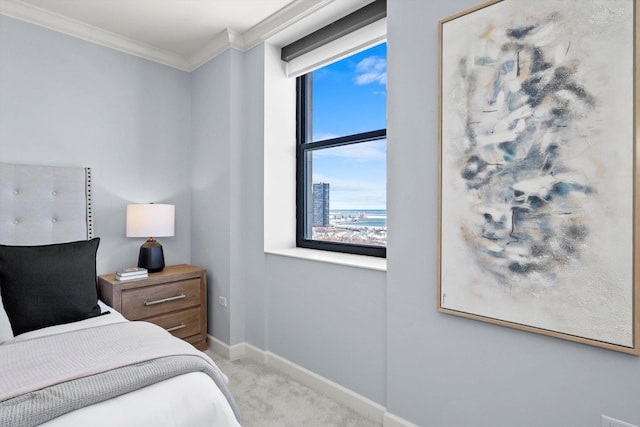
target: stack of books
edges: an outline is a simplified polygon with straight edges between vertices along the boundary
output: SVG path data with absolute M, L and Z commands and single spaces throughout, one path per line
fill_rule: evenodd
M 148 273 L 147 269 L 139 267 L 130 267 L 132 268 L 127 268 L 116 272 L 116 280 L 122 281 L 129 280 L 144 278 L 148 277 Z

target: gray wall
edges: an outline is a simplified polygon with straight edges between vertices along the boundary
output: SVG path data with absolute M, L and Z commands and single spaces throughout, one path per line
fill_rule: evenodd
M 98 273 L 103 274 L 136 264 L 139 247 L 145 239 L 125 238 L 125 210 L 128 203 L 164 202 L 176 204 L 176 237 L 158 239 L 164 245 L 166 264 L 189 263 L 191 238 L 190 151 L 191 128 L 190 117 L 190 78 L 189 74 L 0 15 L 0 162 L 92 167 L 94 177 L 93 195 L 96 235 L 102 238 L 98 254 Z
M 193 171 L 192 180 L 192 223 L 191 262 L 208 270 L 209 307 L 208 332 L 226 343 L 236 343 L 244 341 L 244 275 L 247 267 L 243 256 L 246 224 L 246 216 L 244 198 L 245 144 L 243 143 L 246 125 L 243 120 L 243 55 L 235 50 L 227 50 L 192 73 L 192 141 L 191 166 Z M 218 304 L 219 297 L 226 297 L 228 306 L 224 307 Z
M 246 342 L 274 353 L 343 385 L 375 401 L 385 402 L 385 273 L 264 254 L 264 247 L 264 203 L 263 175 L 265 91 L 265 55 L 279 55 L 270 45 L 261 45 L 245 53 L 226 51 L 193 73 L 193 100 L 194 170 L 192 262 L 207 267 L 211 278 L 209 304 L 210 328 L 214 336 L 231 345 Z M 230 297 L 228 309 L 218 305 L 219 295 Z M 236 78 L 242 78 L 242 84 L 238 86 Z M 296 96 L 294 92 L 280 96 Z
M 245 276 L 244 286 L 245 296 L 243 305 L 245 310 L 245 325 L 244 336 L 238 334 L 232 345 L 245 341 L 265 350 L 267 343 L 266 291 L 267 285 L 264 279 L 265 264 L 264 241 L 264 222 L 261 214 L 264 210 L 263 184 L 264 170 L 263 154 L 264 118 L 264 85 L 265 51 L 266 46 L 262 44 L 244 54 L 243 85 L 243 123 L 251 123 L 251 126 L 243 126 L 244 155 L 242 172 L 244 186 L 242 190 L 245 218 L 243 239 L 248 242 L 242 255 L 242 262 Z
M 366 397 L 384 405 L 385 401 L 386 344 L 385 329 L 385 276 L 382 272 L 271 255 L 267 257 L 265 274 L 267 293 L 268 350 L 346 387 Z
M 389 237 L 387 273 L 272 255 L 258 256 L 262 246 L 259 225 L 244 241 L 252 280 L 245 278 L 245 301 L 247 309 L 246 341 L 283 357 L 339 383 L 386 406 L 390 412 L 428 427 L 598 426 L 602 413 L 640 425 L 640 358 L 567 341 L 441 314 L 436 311 L 437 154 L 438 20 L 478 4 L 472 0 L 429 2 L 414 0 L 388 0 L 388 38 L 389 48 L 388 81 L 388 187 Z M 261 145 L 256 119 L 262 116 L 254 104 L 263 102 L 259 92 L 263 69 L 244 69 L 246 80 L 255 96 L 243 95 L 253 112 L 245 119 L 255 137 L 244 139 L 253 156 L 260 156 Z M 250 224 L 261 224 L 264 205 L 259 191 L 246 182 L 242 189 L 252 195 L 243 200 Z M 260 159 L 249 157 L 243 175 L 247 181 L 259 180 Z M 269 46 L 245 53 L 245 60 L 258 61 L 260 56 L 269 54 Z
M 209 325 L 208 332 L 224 341 L 229 343 L 230 325 L 229 310 L 215 304 L 219 296 L 229 297 L 231 281 L 230 258 L 231 228 L 230 207 L 232 194 L 230 188 L 231 172 L 230 155 L 231 124 L 229 107 L 232 95 L 229 84 L 231 72 L 230 65 L 231 51 L 227 51 L 192 73 L 192 139 L 193 148 L 191 162 L 193 171 L 192 186 L 192 223 L 193 229 L 191 247 L 191 262 L 207 269 L 208 273 Z
M 640 426 L 640 358 L 548 337 L 436 313 L 437 152 L 438 20 L 478 4 L 475 0 L 453 0 L 445 2 L 390 0 L 388 4 L 388 33 L 389 55 L 388 87 L 389 137 L 388 151 L 389 189 L 389 229 L 387 299 L 387 404 L 389 411 L 426 426 L 505 426 L 599 426 L 601 412 Z

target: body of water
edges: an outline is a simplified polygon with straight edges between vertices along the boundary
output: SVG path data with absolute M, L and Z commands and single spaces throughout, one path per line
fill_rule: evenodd
M 375 227 L 386 228 L 387 218 L 386 210 L 381 209 L 357 210 L 346 209 L 348 210 L 330 210 L 330 223 L 334 225 L 361 227 Z

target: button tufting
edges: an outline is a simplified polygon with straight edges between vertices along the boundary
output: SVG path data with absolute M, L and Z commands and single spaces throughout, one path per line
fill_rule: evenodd
M 51 222 L 54 223 L 58 222 L 57 221 L 57 219 L 56 218 L 52 218 Z
M 14 196 L 15 195 L 19 194 L 19 192 L 17 189 L 13 191 Z
M 52 195 L 55 196 L 57 195 L 57 192 L 56 191 L 52 191 Z
M 16 219 L 16 220 L 13 221 L 13 224 L 16 225 L 20 222 Z

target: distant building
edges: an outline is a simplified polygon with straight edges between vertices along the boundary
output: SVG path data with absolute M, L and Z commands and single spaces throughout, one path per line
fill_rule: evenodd
M 330 206 L 329 189 L 330 183 L 314 183 L 312 191 L 313 209 L 313 214 L 312 223 L 313 227 L 325 227 L 329 225 L 329 221 L 330 215 L 329 216 Z

